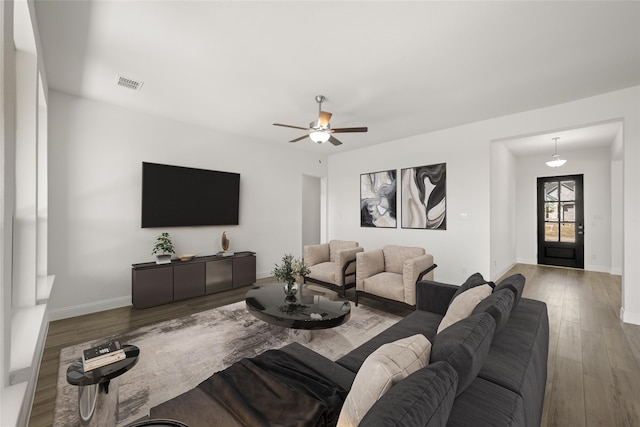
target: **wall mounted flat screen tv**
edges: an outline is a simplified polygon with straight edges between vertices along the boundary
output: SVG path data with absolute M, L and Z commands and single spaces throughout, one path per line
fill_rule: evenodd
M 152 163 L 142 162 L 142 228 L 182 226 L 225 225 L 237 225 L 239 216 L 239 200 L 240 174 Z

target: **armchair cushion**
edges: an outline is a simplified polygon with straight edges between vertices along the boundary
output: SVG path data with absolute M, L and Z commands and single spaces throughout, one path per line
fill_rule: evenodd
M 375 275 L 384 271 L 385 264 L 384 263 L 384 256 L 382 250 L 374 250 L 365 252 L 356 254 L 356 269 L 357 273 L 356 277 L 357 281 L 356 290 L 364 290 L 364 286 L 363 283 L 364 279 Z
M 409 247 L 393 245 L 386 245 L 383 247 L 384 259 L 384 271 L 391 272 L 399 274 L 403 274 L 404 264 L 407 259 L 418 257 L 425 254 L 425 250 L 423 248 L 415 247 Z
M 337 252 L 347 249 L 352 249 L 358 247 L 358 242 L 354 241 L 332 240 L 329 243 L 329 261 L 333 262 L 337 262 Z
M 401 275 L 394 273 L 386 272 L 382 272 L 366 279 L 365 280 L 363 286 L 363 290 L 368 293 L 391 299 L 397 301 L 404 301 L 404 289 L 402 277 Z
M 329 262 L 330 258 L 330 252 L 329 243 L 313 245 L 305 245 L 303 249 L 303 258 L 305 263 L 309 266 L 313 266 L 320 263 Z
M 410 305 L 416 305 L 416 286 L 420 273 L 433 265 L 433 256 L 429 254 L 422 255 L 404 260 L 403 270 L 404 302 Z M 433 269 L 423 277 L 426 279 L 433 280 Z
M 329 243 L 316 245 L 305 245 L 303 249 L 303 258 L 310 270 L 308 277 L 317 281 L 337 286 L 353 285 L 355 281 L 353 274 L 355 271 L 355 263 L 347 267 L 346 271 L 343 271 L 346 264 L 350 261 L 355 260 L 356 253 L 364 251 L 358 246 L 358 242 L 354 241 L 331 240 Z M 345 284 L 345 275 L 352 274 L 347 279 Z

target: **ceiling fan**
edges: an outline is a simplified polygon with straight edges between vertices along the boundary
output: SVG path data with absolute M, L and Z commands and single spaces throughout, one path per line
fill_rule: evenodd
M 319 144 L 329 141 L 336 146 L 343 143 L 332 135 L 332 133 L 368 132 L 368 128 L 364 127 L 337 128 L 331 129 L 330 126 L 330 119 L 333 113 L 322 111 L 322 104 L 326 98 L 322 95 L 318 95 L 314 98 L 319 105 L 319 115 L 317 121 L 312 121 L 309 125 L 309 127 L 302 127 L 277 123 L 273 123 L 274 126 L 279 126 L 309 131 L 309 133 L 288 142 L 296 142 L 308 137 L 313 141 Z

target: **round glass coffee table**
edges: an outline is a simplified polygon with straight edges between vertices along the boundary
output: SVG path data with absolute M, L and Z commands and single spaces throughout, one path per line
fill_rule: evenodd
M 345 323 L 350 317 L 351 306 L 349 301 L 342 297 L 338 293 L 323 287 L 311 284 L 304 284 L 299 287 L 297 294 L 293 297 L 287 297 L 284 292 L 284 283 L 269 283 L 255 286 L 246 295 L 245 301 L 248 311 L 258 318 L 270 324 L 291 329 L 294 337 L 304 342 L 311 341 L 311 330 L 332 328 Z

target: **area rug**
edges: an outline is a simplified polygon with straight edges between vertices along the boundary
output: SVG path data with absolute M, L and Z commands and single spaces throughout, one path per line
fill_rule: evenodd
M 136 366 L 118 378 L 119 392 L 118 426 L 124 426 L 149 414 L 149 409 L 189 390 L 216 372 L 224 369 L 240 359 L 254 356 L 272 348 L 280 348 L 292 341 L 288 329 L 270 325 L 254 317 L 245 309 L 245 301 L 140 328 L 129 333 L 101 338 L 61 349 L 54 418 L 54 427 L 79 425 L 77 410 L 78 389 L 66 382 L 66 370 L 70 363 L 80 357 L 82 350 L 115 338 L 124 344 L 133 344 L 140 348 L 140 357 Z M 351 317 L 346 323 L 332 329 L 313 331 L 312 340 L 304 345 L 332 360 L 337 359 L 400 320 L 399 316 L 361 305 L 356 307 L 352 304 Z

